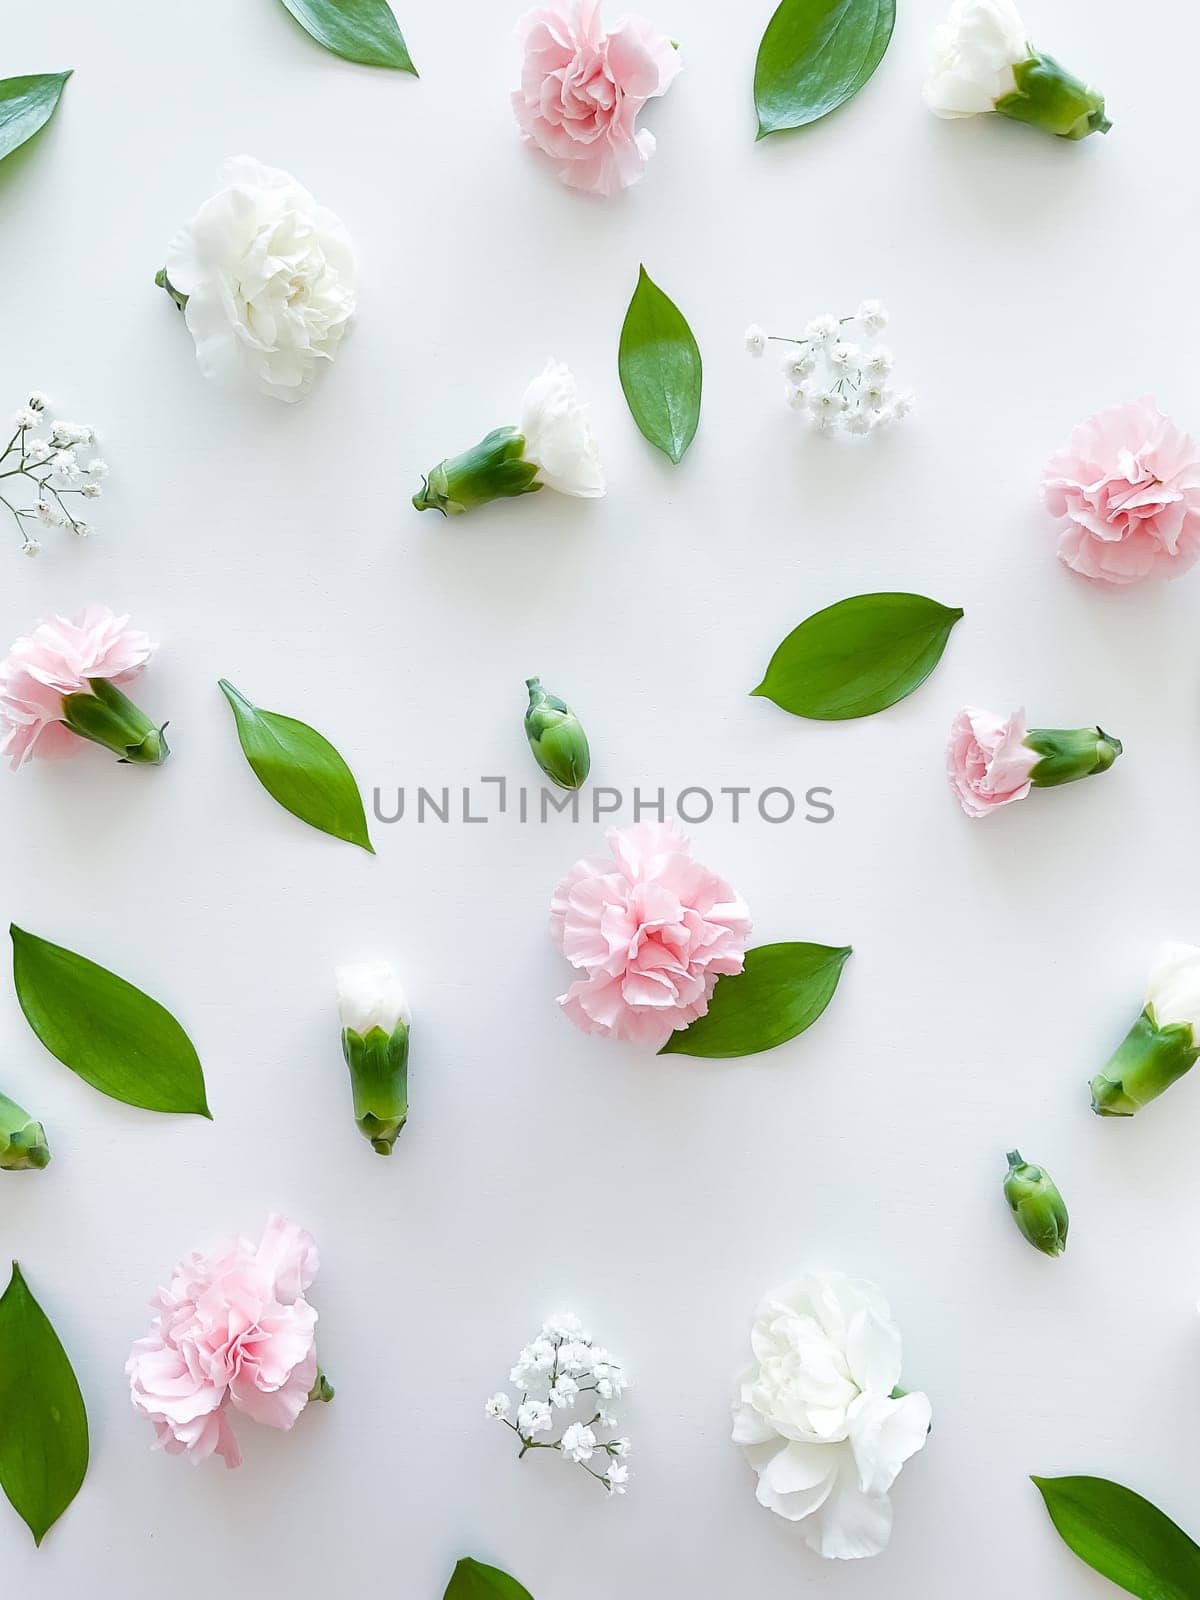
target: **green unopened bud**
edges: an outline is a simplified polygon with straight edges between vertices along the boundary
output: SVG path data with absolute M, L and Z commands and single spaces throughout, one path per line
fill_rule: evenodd
M 343 1053 L 350 1074 L 356 1124 L 378 1154 L 389 1155 L 408 1117 L 407 1074 L 409 1049 L 410 1013 L 389 963 L 373 962 L 339 968 L 337 976 Z
M 533 754 L 541 770 L 559 787 L 571 790 L 579 789 L 587 779 L 590 769 L 590 753 L 586 735 L 575 713 L 560 699 L 546 692 L 537 676 L 526 680 L 529 698 L 525 719 L 525 730 Z
M 67 694 L 62 701 L 62 721 L 79 736 L 101 745 L 117 754 L 122 762 L 157 766 L 163 764 L 170 753 L 164 734 L 166 724 L 157 727 L 110 679 L 88 679 L 89 690 Z
M 1109 769 L 1123 750 L 1122 742 L 1097 727 L 1070 730 L 1030 729 L 1026 735 L 1024 744 L 1041 757 L 1030 773 L 1031 783 L 1037 787 L 1052 787 L 1072 782 Z
M 1091 1081 L 1092 1108 L 1098 1115 L 1114 1117 L 1132 1116 L 1143 1106 L 1159 1096 L 1190 1069 L 1200 1055 L 1190 1022 L 1177 1022 L 1162 1026 L 1157 1025 L 1152 1004 L 1148 1004 L 1107 1064 Z
M 1069 1223 L 1068 1211 L 1058 1189 L 1044 1169 L 1024 1161 L 1019 1152 L 1012 1151 L 1007 1154 L 1008 1173 L 1004 1183 L 1004 1193 L 1017 1225 L 1026 1240 L 1042 1253 L 1056 1258 L 1065 1250 Z
M 495 429 L 470 450 L 441 462 L 430 471 L 421 489 L 413 498 L 413 505 L 420 511 L 436 509 L 446 516 L 458 515 L 497 499 L 514 497 L 538 491 L 543 486 L 537 480 L 538 466 L 524 459 L 525 437 L 514 427 Z
M 0 1093 L 0 1171 L 41 1170 L 50 1162 L 50 1154 L 43 1126 L 7 1097 Z
M 996 100 L 994 106 L 996 113 L 1035 126 L 1053 135 L 1072 140 L 1079 140 L 1094 132 L 1106 133 L 1112 125 L 1106 115 L 1104 98 L 1068 71 L 1051 56 L 1035 51 L 1029 58 L 1013 66 L 1016 89 Z

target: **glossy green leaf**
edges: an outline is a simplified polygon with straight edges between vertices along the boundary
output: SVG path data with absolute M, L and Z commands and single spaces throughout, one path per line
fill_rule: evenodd
M 88 1423 L 82 1396 L 69 1360 L 53 1328 L 25 1283 L 18 1264 L 14 1262 L 9 1286 L 0 1300 L 0 1486 L 38 1544 L 74 1499 L 86 1475 L 89 1457 Z
M 640 266 L 638 282 L 623 323 L 619 347 L 619 376 L 633 418 L 644 437 L 678 464 L 694 438 L 700 417 L 702 385 L 702 362 L 698 345 L 684 316 Z
M 765 30 L 756 61 L 754 84 L 759 139 L 778 131 L 800 127 L 817 121 L 853 97 L 871 77 L 887 49 L 895 22 L 895 0 L 782 0 Z
M 534 1600 L 529 1591 L 513 1578 L 497 1568 L 483 1564 L 471 1558 L 463 1558 L 458 1562 L 442 1600 Z
M 1034 1476 L 1032 1480 L 1041 1493 L 1054 1526 L 1068 1547 L 1090 1567 L 1141 1600 L 1197 1600 L 1200 1595 L 1200 1547 L 1164 1513 L 1133 1491 L 1103 1478 L 1077 1476 L 1046 1479 Z
M 35 1034 L 53 1055 L 96 1089 L 116 1100 L 151 1111 L 184 1113 L 210 1117 L 202 1068 L 192 1042 L 175 1018 L 159 1003 L 117 975 L 83 957 L 11 925 L 14 983 L 20 1007 Z
M 386 0 L 281 0 L 287 9 L 316 41 L 339 57 L 360 64 L 390 68 L 417 75 L 399 26 Z
M 288 811 L 315 828 L 374 853 L 368 832 L 363 804 L 356 780 L 341 755 L 323 736 L 303 722 L 256 707 L 224 679 L 219 684 L 234 713 L 240 745 L 251 768 L 269 794 Z
M 852 952 L 851 947 L 831 947 L 797 941 L 759 947 L 746 952 L 744 972 L 719 978 L 706 1014 L 672 1035 L 658 1052 L 711 1058 L 741 1057 L 771 1049 L 801 1034 L 818 1019 L 834 996 L 844 964 Z
M 0 80 L 0 159 L 6 157 L 23 144 L 42 128 L 54 114 L 71 71 L 58 73 L 16 77 Z
M 750 693 L 770 699 L 794 715 L 819 720 L 844 720 L 872 715 L 900 701 L 922 684 L 940 660 L 954 624 L 965 614 L 960 608 L 949 608 L 917 594 L 879 593 L 850 597 L 810 616 L 788 635 L 774 653 L 762 683 Z

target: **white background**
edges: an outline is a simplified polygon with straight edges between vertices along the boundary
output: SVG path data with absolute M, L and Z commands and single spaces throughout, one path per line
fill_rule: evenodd
M 998 120 L 940 124 L 920 104 L 925 48 L 941 3 L 910 0 L 876 79 L 827 123 L 755 146 L 750 81 L 769 5 L 657 0 L 653 18 L 684 45 L 688 69 L 645 119 L 660 143 L 642 186 L 606 204 L 578 196 L 521 146 L 507 100 L 518 73 L 514 8 L 494 0 L 407 0 L 400 18 L 422 80 L 342 64 L 309 41 L 274 0 L 61 2 L 9 11 L 4 71 L 76 69 L 54 125 L 0 171 L 4 406 L 38 385 L 99 432 L 113 473 L 96 541 L 3 555 L 0 635 L 103 598 L 162 641 L 136 697 L 172 725 L 164 770 L 125 769 L 96 749 L 0 781 L 4 916 L 116 968 L 176 1011 L 204 1059 L 215 1123 L 138 1113 L 101 1098 L 41 1050 L 9 993 L 0 997 L 0 1086 L 46 1120 L 55 1160 L 43 1175 L 3 1177 L 0 1253 L 16 1255 L 71 1354 L 89 1406 L 94 1458 L 83 1492 L 38 1553 L 6 1507 L 0 1521 L 6 1587 L 47 1597 L 382 1594 L 437 1600 L 462 1553 L 503 1564 L 541 1600 L 755 1593 L 1100 1600 L 1111 1591 L 1058 1543 L 1026 1474 L 1099 1473 L 1134 1485 L 1197 1533 L 1195 1438 L 1200 1415 L 1198 1081 L 1128 1123 L 1094 1119 L 1085 1084 L 1133 1019 L 1157 941 L 1196 938 L 1196 602 L 1200 579 L 1108 596 L 1062 570 L 1036 492 L 1041 463 L 1084 415 L 1146 391 L 1195 428 L 1194 25 L 1168 0 L 1145 0 L 1135 29 L 1115 0 L 1028 0 L 1034 39 L 1106 90 L 1114 132 L 1073 146 Z M 727 1064 L 663 1058 L 575 1033 L 553 1004 L 569 976 L 544 927 L 557 875 L 603 842 L 592 823 L 376 826 L 377 859 L 310 831 L 272 805 L 243 764 L 217 677 L 329 734 L 370 789 L 537 777 L 522 739 L 523 678 L 535 671 L 582 712 L 600 784 L 832 787 L 832 825 L 713 822 L 693 830 L 697 854 L 736 883 L 755 914 L 755 938 L 854 943 L 836 1002 L 808 1035 L 769 1055 Z M 879 1280 L 905 1332 L 906 1383 L 931 1393 L 935 1432 L 897 1484 L 892 1547 L 875 1562 L 825 1565 L 754 1499 L 754 1476 L 729 1441 L 728 1399 L 759 1294 L 810 1264 Z M 260 1224 L 279 1207 L 319 1238 L 320 1352 L 339 1394 L 283 1436 L 245 1424 L 240 1472 L 152 1455 L 121 1370 L 155 1287 L 185 1250 Z M 243 151 L 293 171 L 348 224 L 363 264 L 358 326 L 318 392 L 300 407 L 228 398 L 200 379 L 184 324 L 151 280 L 173 231 L 213 190 L 220 160 Z M 967 608 L 934 679 L 877 719 L 824 727 L 747 697 L 778 640 L 808 613 L 848 594 L 896 587 Z M 481 1406 L 545 1313 L 573 1305 L 635 1371 L 633 1492 L 609 1505 L 583 1474 L 543 1455 L 521 1463 Z M 549 354 L 568 360 L 591 399 L 612 493 L 593 505 L 544 494 L 448 523 L 408 505 L 422 470 L 505 421 Z M 741 352 L 747 322 L 782 331 L 869 294 L 888 302 L 900 377 L 920 392 L 918 416 L 866 445 L 810 438 L 784 405 L 777 370 Z M 1059 727 L 1099 720 L 1127 742 L 1111 774 L 969 823 L 942 777 L 947 724 L 966 699 Z M 392 1160 L 377 1159 L 354 1129 L 332 995 L 335 962 L 392 957 L 413 994 L 412 1117 Z M 616 380 L 616 337 L 641 261 L 687 313 L 706 357 L 705 415 L 691 454 L 675 469 L 636 434 Z M 1071 1250 L 1051 1263 L 1017 1236 L 1001 1196 L 1005 1150 L 1014 1144 L 1052 1170 L 1072 1208 Z

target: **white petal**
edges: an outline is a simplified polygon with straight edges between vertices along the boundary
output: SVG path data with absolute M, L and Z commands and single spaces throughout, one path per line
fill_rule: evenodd
M 924 1393 L 912 1393 L 897 1400 L 864 1398 L 852 1409 L 850 1439 L 858 1469 L 860 1486 L 866 1494 L 886 1494 L 906 1461 L 924 1447 L 928 1437 L 931 1418 L 931 1404 Z
M 1147 1002 L 1153 1009 L 1156 1023 L 1161 1027 L 1177 1023 L 1190 1023 L 1200 1032 L 1200 949 L 1186 944 L 1166 943 L 1159 950 L 1147 984 Z
M 846 1349 L 847 1360 L 851 1374 L 860 1391 L 869 1394 L 887 1396 L 899 1385 L 902 1367 L 902 1350 L 900 1333 L 894 1322 L 879 1316 L 875 1311 L 864 1309 L 855 1314 L 849 1327 Z

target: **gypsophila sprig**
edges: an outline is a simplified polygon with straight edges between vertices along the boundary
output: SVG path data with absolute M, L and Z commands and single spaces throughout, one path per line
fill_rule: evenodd
M 102 493 L 101 484 L 108 472 L 107 464 L 94 455 L 84 461 L 83 454 L 94 447 L 95 435 L 92 427 L 64 421 L 52 422 L 49 417 L 50 398 L 37 390 L 12 415 L 10 426 L 14 429 L 0 457 L 0 505 L 9 511 L 22 538 L 22 553 L 33 557 L 41 551 L 38 528 L 63 528 L 83 539 L 95 531 L 90 523 L 74 513 L 79 499 L 96 500 Z
M 911 414 L 916 399 L 910 390 L 897 390 L 893 381 L 894 358 L 888 347 L 875 342 L 888 324 L 888 312 L 878 300 L 865 300 L 853 315 L 838 317 L 828 312 L 809 321 L 800 336 L 771 335 L 753 324 L 743 338 L 749 355 L 761 358 L 770 342 L 782 345 L 786 400 L 793 409 L 800 411 L 815 432 L 863 436 Z
M 631 1382 L 622 1367 L 604 1347 L 594 1343 L 577 1316 L 567 1313 L 548 1319 L 535 1339 L 521 1350 L 510 1373 L 510 1383 L 521 1397 L 515 1402 L 508 1392 L 498 1392 L 485 1402 L 485 1414 L 514 1432 L 520 1442 L 519 1460 L 532 1450 L 550 1450 L 582 1468 L 612 1496 L 625 1494 L 630 1472 L 625 1462 L 632 1449 L 629 1439 L 616 1433 L 618 1422 L 614 1409 Z

